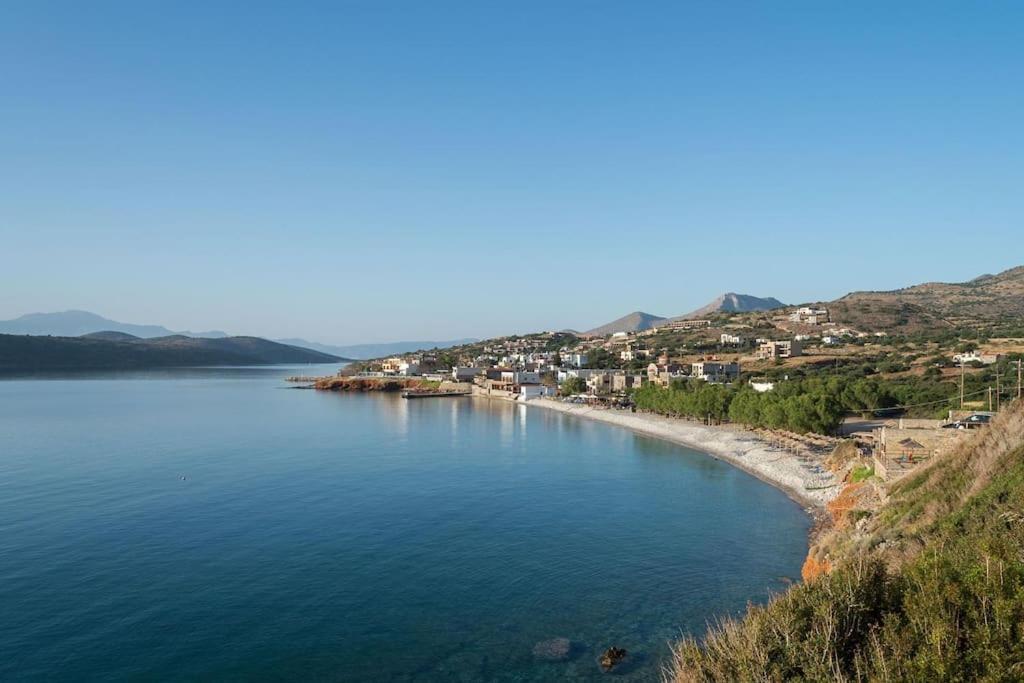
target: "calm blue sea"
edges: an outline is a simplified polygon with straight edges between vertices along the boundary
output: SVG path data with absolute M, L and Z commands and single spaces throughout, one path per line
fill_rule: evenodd
M 392 395 L 342 395 L 287 388 L 282 379 L 296 370 L 276 368 L 190 370 L 1 380 L 0 389 L 0 680 L 518 681 L 599 680 L 596 658 L 609 644 L 625 647 L 632 655 L 616 680 L 657 680 L 671 640 L 782 588 L 799 574 L 810 522 L 799 507 L 769 485 L 705 455 L 618 429 L 539 409 L 469 398 L 407 401 Z M 573 641 L 569 660 L 549 663 L 533 656 L 534 644 L 558 636 Z

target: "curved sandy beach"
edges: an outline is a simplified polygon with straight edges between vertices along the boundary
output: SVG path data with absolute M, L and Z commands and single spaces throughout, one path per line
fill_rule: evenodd
M 539 407 L 619 426 L 647 435 L 663 439 L 699 450 L 736 466 L 782 490 L 801 504 L 821 508 L 839 493 L 839 483 L 831 472 L 826 470 L 818 471 L 791 453 L 771 446 L 748 431 L 735 427 L 712 427 L 692 422 L 650 414 L 572 404 L 550 399 L 534 399 L 525 404 L 531 407 Z

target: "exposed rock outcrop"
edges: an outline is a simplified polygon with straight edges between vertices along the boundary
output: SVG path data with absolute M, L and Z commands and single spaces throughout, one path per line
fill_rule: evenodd
M 610 671 L 624 660 L 627 654 L 627 649 L 611 646 L 601 656 L 599 660 L 599 664 L 605 672 Z

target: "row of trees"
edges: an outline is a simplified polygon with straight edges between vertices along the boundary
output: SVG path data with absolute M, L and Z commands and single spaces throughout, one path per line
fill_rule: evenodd
M 844 410 L 839 399 L 819 382 L 806 381 L 780 385 L 776 390 L 759 394 L 748 386 L 736 391 L 729 406 L 729 417 L 731 421 L 751 426 L 784 429 L 799 433 L 812 432 L 824 434 L 832 434 L 839 426 Z M 792 386 L 795 390 L 787 391 Z
M 737 388 L 694 380 L 676 382 L 669 388 L 648 384 L 634 392 L 634 400 L 638 408 L 666 415 L 730 421 L 750 426 L 784 429 L 800 433 L 809 432 L 828 434 L 835 432 L 844 413 L 883 414 L 900 406 L 916 405 L 921 407 L 910 414 L 937 415 L 947 410 L 956 391 L 955 384 L 914 377 L 912 381 L 886 382 L 879 378 L 844 375 L 824 376 L 778 381 L 774 390 L 760 394 L 745 384 Z
M 734 391 L 721 384 L 711 384 L 697 379 L 685 382 L 679 382 L 668 388 L 648 383 L 634 391 L 633 398 L 637 408 L 675 417 L 711 418 L 717 420 L 722 420 L 728 417 L 729 402 Z
M 807 380 L 782 383 L 774 391 L 759 393 L 747 386 L 737 389 L 701 381 L 681 382 L 667 388 L 650 384 L 640 388 L 633 394 L 637 408 L 666 415 L 696 418 L 709 418 L 719 421 L 727 419 L 733 422 L 754 427 L 778 428 L 801 433 L 812 432 L 827 434 L 834 432 L 838 426 L 844 410 L 833 389 L 820 381 Z

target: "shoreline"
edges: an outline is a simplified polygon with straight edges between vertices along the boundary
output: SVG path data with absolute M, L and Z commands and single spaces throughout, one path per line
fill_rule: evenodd
M 797 503 L 810 509 L 814 518 L 824 512 L 826 504 L 839 494 L 840 484 L 831 472 L 810 472 L 796 456 L 773 447 L 752 433 L 740 428 L 728 427 L 714 427 L 648 413 L 635 413 L 610 409 L 602 409 L 541 398 L 525 402 L 526 406 L 538 407 L 621 427 L 637 433 L 661 439 L 693 449 L 738 468 L 780 490 Z

